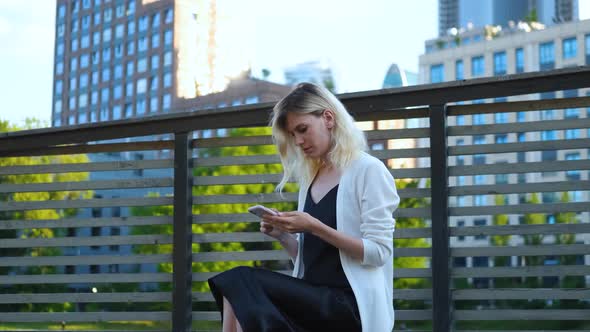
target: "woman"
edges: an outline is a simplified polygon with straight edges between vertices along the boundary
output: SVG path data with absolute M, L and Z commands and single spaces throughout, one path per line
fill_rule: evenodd
M 239 267 L 220 274 L 209 280 L 213 294 L 223 314 L 223 331 L 363 331 L 368 332 L 391 331 L 394 324 L 393 298 L 393 234 L 395 222 L 392 215 L 399 202 L 393 178 L 382 162 L 366 153 L 366 138 L 339 100 L 326 89 L 309 83 L 302 83 L 275 105 L 271 122 L 273 136 L 279 152 L 284 171 L 283 177 L 276 190 L 281 191 L 290 178 L 298 179 L 300 187 L 297 211 L 279 213 L 275 216 L 266 213 L 262 218 L 260 231 L 279 240 L 294 262 L 293 277 L 265 270 L 246 267 Z

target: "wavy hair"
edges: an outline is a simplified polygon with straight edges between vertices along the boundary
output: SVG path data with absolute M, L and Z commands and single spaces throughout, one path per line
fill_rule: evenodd
M 343 105 L 333 94 L 323 87 L 309 83 L 300 83 L 291 92 L 274 106 L 270 123 L 273 139 L 277 147 L 283 168 L 283 177 L 275 190 L 281 192 L 287 182 L 292 178 L 296 179 L 300 184 L 309 184 L 321 165 L 321 160 L 306 157 L 296 145 L 293 138 L 287 132 L 286 123 L 287 113 L 311 114 L 318 117 L 322 116 L 324 110 L 328 109 L 333 112 L 335 125 L 332 129 L 331 146 L 328 156 L 329 163 L 342 170 L 362 152 L 367 150 L 367 144 L 365 135 L 355 124 L 354 120 Z

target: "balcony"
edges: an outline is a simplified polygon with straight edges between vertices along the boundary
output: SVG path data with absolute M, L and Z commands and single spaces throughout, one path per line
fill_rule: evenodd
M 245 212 L 248 206 L 261 203 L 283 210 L 295 208 L 296 185 L 291 183 L 283 196 L 272 192 L 281 172 L 267 126 L 271 103 L 228 108 L 181 112 L 168 115 L 59 128 L 40 129 L 0 134 L 0 296 L 0 327 L 37 326 L 41 322 L 69 327 L 82 323 L 110 322 L 109 329 L 133 329 L 183 331 L 220 329 L 220 318 L 206 285 L 207 278 L 236 265 L 260 266 L 288 274 L 291 267 L 286 255 L 272 239 L 258 232 L 257 218 Z M 590 158 L 590 97 L 560 98 L 562 90 L 590 88 L 590 66 L 340 95 L 342 101 L 362 127 L 375 150 L 369 151 L 390 166 L 403 202 L 395 214 L 395 284 L 396 330 L 428 331 L 590 329 Z M 565 130 L 580 129 L 581 138 L 565 139 Z M 584 109 L 577 118 L 565 117 L 565 109 Z M 542 131 L 556 131 L 554 140 L 541 140 Z M 542 110 L 556 110 L 556 117 L 542 120 Z M 505 113 L 508 121 L 494 124 L 494 114 Z M 544 192 L 556 197 L 552 203 L 540 203 Z M 542 156 L 547 150 L 556 155 L 555 160 L 543 161 Z M 538 100 L 539 93 L 554 92 L 554 98 Z M 203 131 L 218 133 L 220 137 L 200 138 Z M 494 143 L 494 135 L 507 135 L 500 145 Z M 580 158 L 567 160 L 565 154 L 579 153 Z M 574 182 L 567 176 L 573 172 L 580 177 Z

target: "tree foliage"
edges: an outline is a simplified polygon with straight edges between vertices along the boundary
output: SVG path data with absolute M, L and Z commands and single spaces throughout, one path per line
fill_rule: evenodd
M 69 200 L 88 198 L 92 195 L 92 191 L 51 191 L 47 192 L 20 192 L 0 193 L 0 202 L 17 202 L 36 201 Z M 77 172 L 79 173 L 53 173 L 31 174 L 0 175 L 0 184 L 24 184 L 85 181 L 89 178 L 87 173 Z M 0 159 L 0 167 L 77 163 L 84 163 L 89 161 L 85 155 L 65 155 L 61 156 L 7 157 Z M 75 216 L 77 209 L 45 209 L 43 210 L 8 211 L 0 212 L 0 220 L 46 220 Z M 60 231 L 52 228 L 29 228 L 18 230 L 0 230 L 0 238 L 53 238 Z M 25 256 L 55 256 L 61 254 L 60 248 L 42 247 L 40 248 L 10 248 L 0 249 L 0 255 L 4 257 L 10 256 L 14 257 Z M 36 284 L 32 285 L 19 285 L 3 288 L 3 292 L 14 293 L 41 293 L 54 292 L 65 289 L 65 285 L 53 285 Z M 31 304 L 11 305 L 9 311 L 62 311 L 72 309 L 69 303 L 64 304 Z M 49 274 L 56 273 L 56 266 L 35 266 L 23 268 L 0 267 L 0 273 L 5 275 L 9 272 L 16 272 L 20 274 Z M 0 132 L 8 132 L 41 127 L 40 121 L 33 119 L 28 119 L 23 128 L 0 120 Z

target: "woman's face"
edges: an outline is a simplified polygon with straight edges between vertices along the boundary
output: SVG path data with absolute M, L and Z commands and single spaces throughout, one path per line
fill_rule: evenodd
M 286 120 L 286 128 L 288 133 L 294 141 L 297 146 L 301 148 L 306 157 L 315 159 L 320 158 L 324 158 L 331 149 L 331 130 L 334 126 L 334 116 L 331 110 L 326 110 L 320 115 L 295 113 L 291 112 L 287 113 Z

